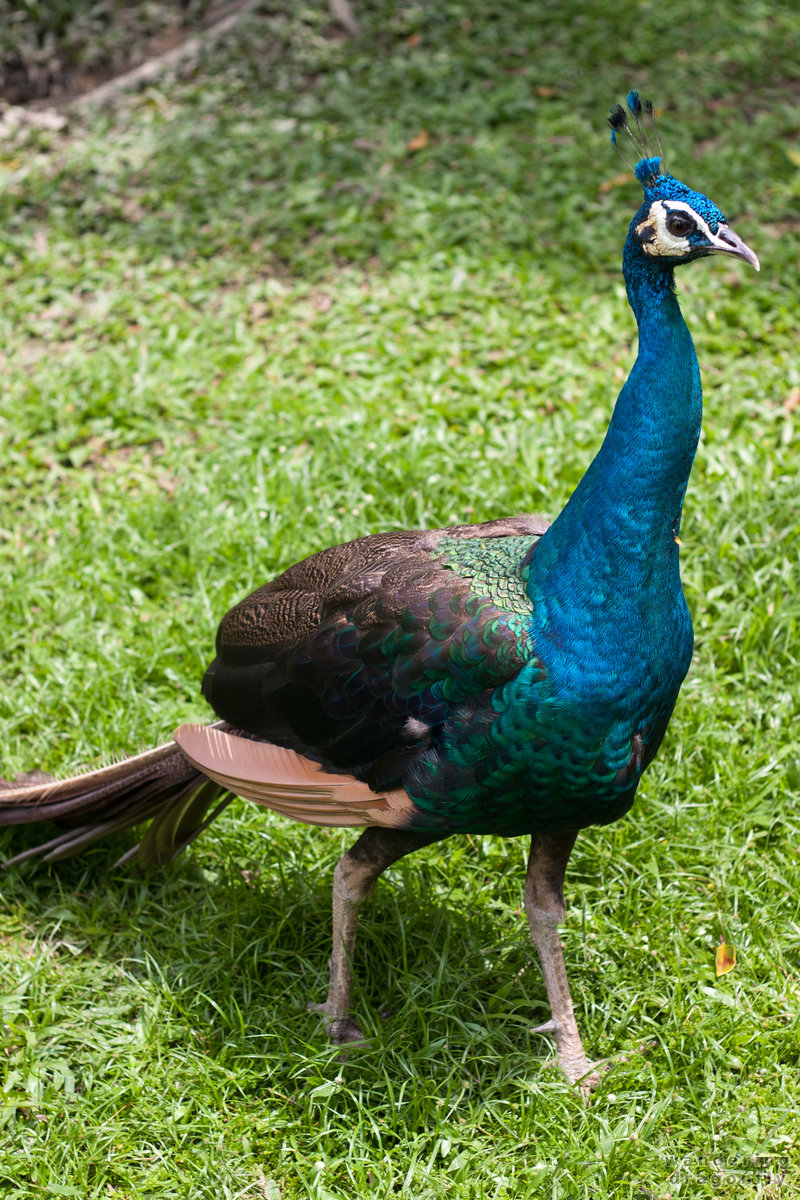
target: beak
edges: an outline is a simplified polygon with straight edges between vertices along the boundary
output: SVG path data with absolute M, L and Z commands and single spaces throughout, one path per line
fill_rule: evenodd
M 729 227 L 725 224 L 720 224 L 716 234 L 711 243 L 713 251 L 730 255 L 749 263 L 758 271 L 761 269 L 758 258 L 754 251 Z

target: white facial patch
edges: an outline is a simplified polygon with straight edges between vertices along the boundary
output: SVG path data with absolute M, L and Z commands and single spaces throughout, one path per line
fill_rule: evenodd
M 642 241 L 642 248 L 647 255 L 654 256 L 682 257 L 690 251 L 690 245 L 687 238 L 670 234 L 666 227 L 667 210 L 665 201 L 657 200 L 652 203 L 647 219 L 637 226 L 636 231 L 639 236 L 647 239 Z M 677 202 L 670 202 L 670 207 Z
M 637 234 L 641 236 L 652 230 L 651 236 L 642 243 L 642 248 L 647 255 L 655 256 L 682 257 L 688 254 L 692 248 L 688 238 L 670 233 L 666 225 L 668 213 L 681 212 L 686 213 L 694 228 L 691 232 L 698 231 L 704 235 L 710 247 L 725 252 L 730 252 L 730 246 L 712 232 L 707 222 L 687 203 L 679 200 L 655 200 L 651 206 L 647 219 L 636 227 Z

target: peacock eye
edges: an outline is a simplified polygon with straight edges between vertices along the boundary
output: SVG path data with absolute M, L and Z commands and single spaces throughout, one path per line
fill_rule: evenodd
M 676 236 L 684 236 L 693 231 L 696 227 L 694 221 L 686 214 L 682 212 L 669 212 L 666 218 L 666 227 L 669 233 Z

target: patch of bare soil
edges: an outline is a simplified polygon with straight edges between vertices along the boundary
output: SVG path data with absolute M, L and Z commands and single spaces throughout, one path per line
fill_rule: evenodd
M 12 40 L 7 26 L 5 38 L 0 39 L 0 99 L 11 105 L 60 106 L 93 93 L 115 81 L 140 72 L 146 75 L 150 65 L 154 74 L 162 63 L 165 67 L 180 59 L 188 42 L 190 54 L 198 37 L 202 40 L 228 28 L 249 5 L 246 0 L 181 0 L 166 4 L 154 18 L 152 8 L 128 4 L 103 20 L 103 13 L 92 18 L 79 15 L 62 32 L 19 24 Z

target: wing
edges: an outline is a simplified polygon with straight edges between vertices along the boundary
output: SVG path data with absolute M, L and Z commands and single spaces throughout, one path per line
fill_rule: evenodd
M 245 599 L 224 617 L 217 636 L 217 657 L 204 676 L 203 692 L 217 713 L 232 726 L 318 761 L 328 771 L 346 772 L 378 792 L 399 787 L 414 763 L 440 737 L 444 724 L 455 708 L 509 681 L 535 655 L 528 634 L 531 609 L 525 588 L 527 566 L 547 523 L 540 518 L 524 517 L 433 531 L 380 534 L 326 550 L 303 561 Z
M 174 737 L 183 755 L 206 776 L 235 794 L 295 820 L 316 825 L 407 827 L 414 819 L 415 805 L 403 788 L 387 790 L 380 797 L 365 784 L 345 774 L 326 773 L 315 763 L 287 748 L 234 735 L 219 726 L 186 725 L 177 728 Z

